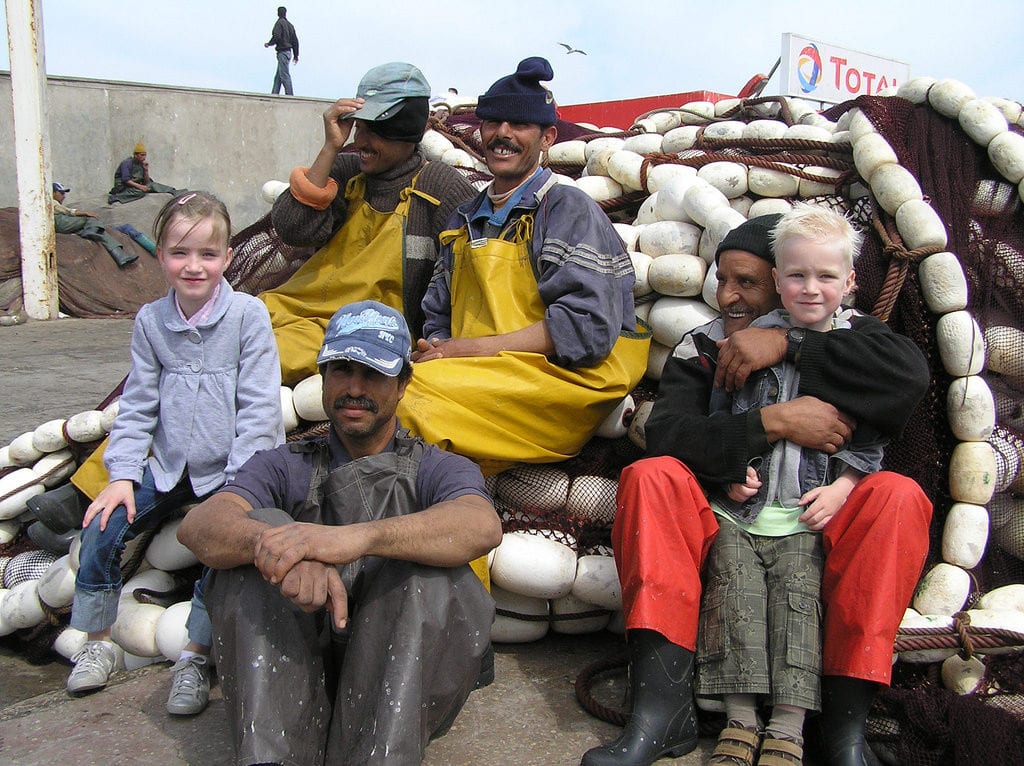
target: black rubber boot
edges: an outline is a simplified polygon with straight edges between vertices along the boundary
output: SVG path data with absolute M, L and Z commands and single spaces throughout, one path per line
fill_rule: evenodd
M 80 527 L 85 513 L 86 504 L 82 502 L 82 497 L 74 485 L 69 482 L 55 489 L 50 490 L 27 499 L 27 506 L 36 518 L 52 531 L 60 535 Z
M 108 252 L 119 268 L 123 268 L 135 261 L 139 256 L 135 253 L 126 251 L 123 245 L 111 236 L 102 228 L 98 226 L 90 226 L 79 232 L 79 236 L 100 243 Z
M 868 715 L 879 685 L 867 680 L 837 676 L 822 676 L 821 682 L 822 694 L 822 711 L 818 719 L 822 744 L 828 766 L 880 766 L 880 762 L 871 750 L 865 739 L 865 729 Z
M 617 741 L 588 750 L 583 757 L 580 766 L 648 766 L 663 756 L 679 757 L 694 750 L 698 742 L 698 731 L 692 690 L 693 652 L 670 642 L 661 634 L 651 630 L 634 630 L 627 633 L 627 641 L 630 664 L 630 687 L 632 694 L 632 713 Z
M 61 533 L 56 533 L 40 521 L 36 520 L 29 524 L 26 530 L 29 539 L 42 549 L 62 556 L 68 553 L 73 539 L 77 533 L 77 530 L 71 530 Z

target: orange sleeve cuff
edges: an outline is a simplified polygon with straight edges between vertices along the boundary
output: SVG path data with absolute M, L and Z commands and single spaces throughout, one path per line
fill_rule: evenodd
M 290 192 L 297 201 L 316 210 L 321 211 L 329 207 L 336 197 L 338 192 L 338 184 L 333 178 L 329 178 L 325 187 L 318 187 L 310 181 L 306 174 L 309 168 L 300 166 L 293 169 L 289 178 Z

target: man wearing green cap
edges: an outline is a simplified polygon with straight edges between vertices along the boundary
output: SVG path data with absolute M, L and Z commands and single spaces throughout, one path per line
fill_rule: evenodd
M 472 196 L 474 189 L 453 167 L 440 162 L 428 163 L 418 149 L 429 115 L 430 87 L 420 70 L 409 63 L 393 62 L 372 68 L 360 81 L 355 98 L 339 99 L 323 113 L 325 140 L 312 165 L 292 170 L 289 191 L 278 197 L 271 212 L 274 225 L 282 240 L 289 245 L 317 247 L 318 251 L 283 285 L 260 294 L 269 309 L 281 359 L 283 383 L 291 386 L 316 372 L 315 359 L 328 321 L 338 307 L 355 299 L 374 299 L 403 312 L 414 334 L 420 334 L 424 317 L 420 305 L 438 253 L 438 236 L 457 204 Z

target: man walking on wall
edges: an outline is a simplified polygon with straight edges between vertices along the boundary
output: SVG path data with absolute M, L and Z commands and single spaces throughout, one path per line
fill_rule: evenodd
M 286 18 L 287 8 L 282 6 L 277 8 L 278 18 L 273 28 L 271 37 L 264 47 L 275 46 L 277 58 L 277 68 L 273 82 L 271 94 L 278 95 L 283 85 L 285 95 L 293 96 L 293 89 L 289 69 L 289 64 L 293 57 L 296 65 L 299 59 L 299 43 L 295 28 Z

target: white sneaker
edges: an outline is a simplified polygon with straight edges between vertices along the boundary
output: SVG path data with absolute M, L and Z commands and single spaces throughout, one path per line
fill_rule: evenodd
M 77 694 L 104 688 L 112 674 L 124 667 L 123 652 L 117 644 L 107 641 L 87 641 L 83 646 L 70 660 L 75 664 L 67 680 L 67 691 L 72 694 Z
M 166 707 L 169 714 L 176 715 L 194 715 L 202 712 L 208 704 L 210 685 L 210 676 L 207 657 L 195 655 L 178 661 L 171 669 L 173 673 L 172 683 Z

